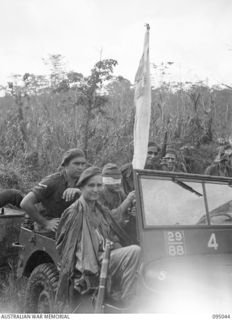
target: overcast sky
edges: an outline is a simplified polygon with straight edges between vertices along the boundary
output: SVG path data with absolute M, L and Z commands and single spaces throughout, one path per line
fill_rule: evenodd
M 173 61 L 174 65 L 170 70 L 169 80 L 184 81 L 195 81 L 208 79 L 209 83 L 226 83 L 232 86 L 232 0 L 226 0 L 0 0 L 0 82 L 5 81 L 7 76 L 13 73 L 22 74 L 26 72 L 41 74 L 47 72 L 46 66 L 42 63 L 42 58 L 46 58 L 49 54 L 63 54 L 67 62 L 67 69 L 76 71 L 88 75 L 93 65 L 99 60 L 101 50 L 102 48 L 102 58 L 112 58 L 117 60 L 119 64 L 116 70 L 116 74 L 120 74 L 133 82 L 142 51 L 145 30 L 144 23 L 150 23 L 150 62 L 157 64 L 168 61 Z

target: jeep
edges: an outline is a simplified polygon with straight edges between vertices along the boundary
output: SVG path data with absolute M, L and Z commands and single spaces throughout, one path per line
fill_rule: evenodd
M 230 308 L 232 281 L 232 178 L 204 176 L 184 173 L 143 170 L 134 170 L 134 177 L 136 196 L 136 238 L 142 249 L 141 267 L 138 276 L 138 301 L 132 312 L 181 312 L 193 310 L 203 311 L 224 310 Z M 54 300 L 59 273 L 59 258 L 55 248 L 55 240 L 22 226 L 18 246 L 20 250 L 17 273 L 18 277 L 24 276 L 28 277 L 25 306 L 25 312 L 41 312 L 45 313 L 54 311 Z M 72 308 L 71 312 L 93 312 L 96 293 L 98 288 L 97 286 L 84 295 L 77 295 L 76 303 Z M 124 312 L 125 310 L 104 301 L 102 310 L 106 312 Z

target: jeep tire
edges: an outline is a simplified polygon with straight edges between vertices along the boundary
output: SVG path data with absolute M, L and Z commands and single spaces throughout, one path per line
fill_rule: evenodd
M 54 312 L 54 302 L 57 285 L 59 274 L 55 265 L 51 263 L 46 263 L 39 265 L 34 269 L 29 278 L 26 289 L 25 298 L 25 302 L 24 311 L 27 313 L 50 313 Z

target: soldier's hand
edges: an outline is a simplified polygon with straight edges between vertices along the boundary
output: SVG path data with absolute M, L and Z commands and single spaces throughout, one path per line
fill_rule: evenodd
M 136 216 L 136 208 L 135 201 L 133 201 L 132 205 L 129 211 L 129 215 L 132 216 Z
M 135 201 L 135 191 L 134 190 L 130 192 L 127 196 L 127 200 L 129 203 L 133 203 L 131 202 Z
M 47 231 L 51 231 L 56 232 L 57 228 L 58 228 L 59 222 L 60 219 L 58 218 L 53 218 L 55 219 L 47 220 L 45 227 L 45 228 Z
M 81 192 L 80 189 L 76 188 L 67 188 L 64 192 L 62 196 L 63 199 L 67 202 L 72 201 L 78 193 L 80 196 Z

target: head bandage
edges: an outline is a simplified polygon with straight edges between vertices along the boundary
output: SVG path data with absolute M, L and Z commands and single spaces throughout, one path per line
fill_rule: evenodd
M 104 177 L 103 175 L 103 184 L 110 185 L 121 184 L 121 178 L 118 178 L 116 179 L 112 177 Z

